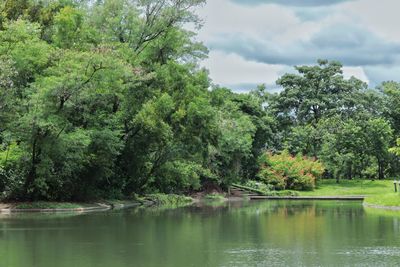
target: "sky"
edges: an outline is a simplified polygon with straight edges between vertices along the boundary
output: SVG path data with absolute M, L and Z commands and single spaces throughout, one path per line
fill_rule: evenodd
M 271 90 L 279 90 L 275 84 L 276 80 L 285 73 L 294 72 L 293 66 L 315 64 L 318 59 L 339 60 L 344 66 L 344 76 L 348 78 L 354 76 L 368 83 L 370 87 L 375 87 L 383 81 L 390 80 L 400 81 L 400 0 L 255 0 L 208 0 L 207 4 L 197 12 L 205 23 L 197 36 L 210 50 L 208 59 L 200 63 L 209 70 L 213 83 L 228 87 L 236 91 L 244 92 L 254 88 L 259 84 L 265 84 Z

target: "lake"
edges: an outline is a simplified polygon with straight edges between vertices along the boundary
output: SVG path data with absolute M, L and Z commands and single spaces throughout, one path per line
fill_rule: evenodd
M 71 214 L 32 214 L 0 215 L 0 267 L 114 267 L 131 266 L 135 267 L 246 266 L 397 266 L 400 262 L 400 213 L 379 211 L 364 208 L 360 202 L 330 201 L 251 201 L 206 205 L 198 205 L 178 209 L 142 208 L 75 215 Z

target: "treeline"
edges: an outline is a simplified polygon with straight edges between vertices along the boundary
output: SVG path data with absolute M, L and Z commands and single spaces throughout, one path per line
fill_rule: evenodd
M 297 67 L 298 74 L 286 74 L 276 82 L 284 89 L 280 94 L 269 94 L 263 85 L 248 94 L 240 94 L 212 85 L 206 70 L 199 68 L 198 61 L 207 56 L 207 50 L 184 25 L 191 23 L 195 28 L 202 23 L 192 11 L 203 4 L 204 0 L 126 0 L 82 1 L 64 0 L 45 1 L 33 0 L 8 0 L 0 2 L 0 192 L 2 198 L 21 200 L 80 200 L 98 198 L 122 198 L 137 193 L 163 192 L 168 193 L 182 193 L 198 189 L 209 183 L 225 186 L 237 181 L 256 178 L 259 171 L 259 157 L 267 151 L 278 152 L 286 150 L 293 154 L 300 154 L 321 159 L 326 169 L 325 176 L 339 178 L 382 178 L 399 173 L 398 159 L 389 153 L 389 148 L 395 145 L 395 136 L 400 136 L 400 84 L 387 82 L 375 90 L 368 90 L 366 84 L 354 78 L 343 79 L 341 65 L 336 62 L 321 61 L 315 66 Z
M 340 63 L 320 60 L 317 66 L 306 66 L 296 67 L 298 74 L 286 74 L 276 82 L 284 88 L 280 94 L 271 97 L 269 109 L 278 121 L 278 127 L 282 137 L 281 146 L 290 152 L 317 157 L 325 165 L 326 171 L 325 176 L 340 179 L 366 178 L 373 179 L 383 179 L 388 176 L 392 177 L 399 174 L 399 158 L 390 153 L 390 147 L 395 145 L 395 137 L 400 135 L 400 127 L 398 123 L 400 118 L 400 83 L 392 82 L 385 82 L 376 89 L 368 89 L 366 84 L 353 77 L 347 80 L 342 77 L 342 67 Z

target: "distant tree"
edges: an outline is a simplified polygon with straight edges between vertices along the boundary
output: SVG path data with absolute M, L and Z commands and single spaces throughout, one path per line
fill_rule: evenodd
M 393 128 L 395 132 L 395 135 L 400 136 L 400 83 L 391 81 L 382 83 L 378 88 L 382 91 L 385 97 L 383 105 L 384 109 L 384 116 L 390 121 Z
M 278 85 L 283 87 L 283 91 L 279 95 L 276 100 L 276 107 L 278 115 L 282 114 L 291 118 L 294 124 L 305 124 L 309 123 L 314 126 L 323 118 L 353 107 L 351 101 L 354 94 L 362 89 L 367 88 L 365 83 L 353 77 L 347 80 L 343 76 L 342 65 L 336 61 L 319 60 L 317 66 L 297 66 L 296 69 L 299 74 L 284 74 L 277 82 Z
M 320 155 L 321 159 L 333 176 L 337 178 L 344 177 L 351 179 L 355 177 L 367 177 L 383 179 L 388 166 L 389 158 L 388 150 L 392 137 L 392 130 L 388 122 L 380 118 L 376 119 L 356 120 L 351 119 L 346 121 L 342 121 L 338 118 L 330 118 L 320 124 L 320 131 L 324 132 L 323 137 L 322 147 Z

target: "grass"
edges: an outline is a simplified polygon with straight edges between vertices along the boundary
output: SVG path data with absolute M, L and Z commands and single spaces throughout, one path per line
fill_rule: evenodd
M 371 205 L 381 206 L 386 207 L 400 207 L 400 194 L 398 193 L 387 193 L 387 194 L 368 196 L 364 201 L 364 203 Z
M 393 181 L 391 180 L 377 180 L 373 181 L 369 180 L 341 180 L 338 185 L 335 180 L 331 180 L 322 180 L 318 181 L 317 188 L 313 191 L 303 191 L 299 192 L 299 196 L 346 196 L 355 195 L 372 196 L 377 195 L 388 194 L 394 192 Z
M 281 191 L 272 191 L 267 195 L 272 196 L 300 196 L 299 191 L 287 190 L 283 190 Z
M 338 196 L 361 195 L 366 196 L 364 203 L 371 205 L 386 207 L 400 207 L 400 193 L 394 193 L 394 186 L 392 180 L 377 180 L 373 181 L 369 180 L 342 180 L 338 185 L 335 180 L 323 180 L 318 182 L 317 188 L 313 191 L 304 192 L 298 192 L 302 196 Z

